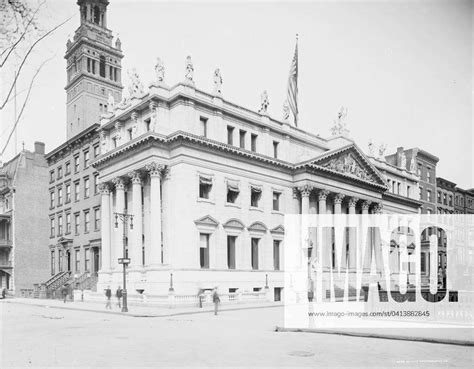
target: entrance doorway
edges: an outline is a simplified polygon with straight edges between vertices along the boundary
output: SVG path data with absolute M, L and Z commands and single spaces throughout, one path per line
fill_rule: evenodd
M 98 247 L 95 247 L 91 250 L 93 250 L 93 257 L 92 270 L 92 274 L 96 275 L 100 269 L 100 252 Z
M 71 254 L 70 250 L 67 250 L 66 253 L 66 259 L 67 271 L 70 272 L 71 270 Z

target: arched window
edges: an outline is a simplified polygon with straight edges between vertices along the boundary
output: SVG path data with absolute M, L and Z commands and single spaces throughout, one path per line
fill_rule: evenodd
M 100 64 L 99 66 L 100 76 L 105 78 L 106 68 L 106 60 L 105 56 L 101 55 L 100 58 Z

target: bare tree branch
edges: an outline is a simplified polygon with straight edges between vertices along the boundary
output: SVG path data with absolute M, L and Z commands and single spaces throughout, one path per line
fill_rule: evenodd
M 0 110 L 2 110 L 5 106 L 10 97 L 11 94 L 16 84 L 21 71 L 24 65 L 30 54 L 38 43 L 50 35 L 56 30 L 66 23 L 75 16 L 73 15 L 50 30 L 43 35 L 34 42 L 30 47 L 27 52 L 24 56 L 22 61 L 17 71 L 16 71 L 14 79 L 9 89 L 9 91 L 6 97 L 3 102 L 0 106 Z
M 4 57 L 3 56 L 8 50 L 8 53 L 4 59 L 2 61 L 0 65 L 0 68 L 4 66 L 5 63 L 8 59 L 11 54 L 25 36 L 28 31 L 29 28 L 32 24 L 35 19 L 36 15 L 45 2 L 47 0 L 43 0 L 38 6 L 28 21 L 23 32 L 17 40 L 16 42 L 15 42 L 9 47 L 4 50 L 0 53 L 0 57 Z
M 30 82 L 27 94 L 24 101 L 20 111 L 18 115 L 10 133 L 8 137 L 5 145 L 0 155 L 0 157 L 3 156 L 14 133 L 19 123 L 27 103 L 35 80 L 38 75 L 45 64 L 53 58 L 52 56 L 51 58 L 47 59 L 40 64 L 42 65 L 39 66 Z

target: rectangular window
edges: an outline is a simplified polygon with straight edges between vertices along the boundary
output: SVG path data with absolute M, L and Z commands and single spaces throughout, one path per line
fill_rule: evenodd
M 55 206 L 55 194 L 54 189 L 51 193 L 50 191 L 50 208 L 54 208 Z
M 58 250 L 58 260 L 59 268 L 59 272 L 62 272 L 63 270 L 63 254 L 62 250 Z
M 234 127 L 228 126 L 227 127 L 227 142 L 229 145 L 233 145 L 233 137 Z
M 245 149 L 245 145 L 246 131 L 242 130 L 241 130 L 239 132 L 239 140 L 240 148 Z
M 62 215 L 59 215 L 58 218 L 58 236 L 61 236 L 63 232 L 63 219 Z
M 79 235 L 80 231 L 80 214 L 78 213 L 74 215 L 75 221 L 75 235 Z
M 85 151 L 84 152 L 84 168 L 87 168 L 89 164 L 89 158 L 90 160 L 89 154 L 89 150 Z
M 50 182 L 54 182 L 55 178 L 54 179 L 55 171 L 53 170 L 51 171 L 50 172 Z
M 251 207 L 255 207 L 258 208 L 262 192 L 261 188 L 252 186 L 251 189 Z
M 437 202 L 441 204 L 442 203 L 441 198 L 441 193 L 439 190 L 437 193 Z
M 280 199 L 281 193 L 277 192 L 273 192 L 273 210 L 276 211 L 280 211 Z
M 94 228 L 96 231 L 100 230 L 100 226 L 101 216 L 100 210 L 101 209 L 97 208 L 95 209 L 94 210 Z
M 209 199 L 210 194 L 212 187 L 212 178 L 203 176 L 199 176 L 199 197 L 205 199 Z
M 87 177 L 85 178 L 84 179 L 84 198 L 88 198 L 90 194 L 90 181 L 88 177 Z
M 50 237 L 55 237 L 55 220 L 54 218 L 50 218 Z
M 81 183 L 78 182 L 74 183 L 74 195 L 75 201 L 79 201 L 80 197 L 80 184 Z
M 66 215 L 66 232 L 64 233 L 69 234 L 71 233 L 71 215 L 72 214 L 68 213 Z
M 427 197 L 427 201 L 431 202 L 431 191 L 429 190 L 428 189 L 426 193 Z
M 411 188 L 408 184 L 407 189 L 407 195 L 406 193 L 407 197 L 410 197 L 411 193 Z
M 98 194 L 99 192 L 99 181 L 98 176 L 100 175 L 96 174 L 95 174 L 93 179 L 94 193 L 94 194 Z
M 76 249 L 75 252 L 75 271 L 78 272 L 80 271 L 80 249 Z
M 97 158 L 100 154 L 100 152 L 99 145 L 95 145 L 97 146 L 94 146 L 93 151 L 94 149 L 94 158 Z
M 421 257 L 420 261 L 421 265 L 420 264 L 421 268 L 421 273 L 426 273 L 426 255 L 423 251 L 420 255 Z
M 200 117 L 200 132 L 201 136 L 206 137 L 207 137 L 207 125 L 208 119 L 203 117 Z
M 398 183 L 397 186 L 397 194 L 400 195 L 401 193 L 401 183 Z
M 423 198 L 423 189 L 421 186 L 419 189 L 419 199 L 422 200 Z
M 68 203 L 71 201 L 71 184 L 69 183 L 70 184 L 66 184 L 66 197 L 65 202 Z
M 80 159 L 79 161 L 79 157 L 78 155 L 74 157 L 74 169 L 75 173 L 78 173 L 79 171 L 79 165 Z
M 431 170 L 428 166 L 426 174 L 427 176 L 427 182 L 431 183 L 431 174 L 430 170 Z
M 259 266 L 258 259 L 258 249 L 259 239 L 257 238 L 251 238 L 251 261 L 252 269 L 254 270 L 258 270 Z
M 447 205 L 447 196 L 444 192 L 443 197 L 443 204 L 446 205 Z
M 235 204 L 239 195 L 239 186 L 238 182 L 229 180 L 227 183 L 227 203 L 231 203 Z
M 280 242 L 282 242 L 278 240 L 274 240 L 273 243 L 273 260 L 274 270 L 280 270 Z
M 236 268 L 235 261 L 235 254 L 236 236 L 228 236 L 227 239 L 227 263 L 228 269 L 234 269 Z
M 257 136 L 258 138 L 257 134 L 251 134 L 251 150 L 252 152 L 256 152 L 257 150 Z
M 200 267 L 204 269 L 205 267 L 205 269 L 209 268 L 209 241 L 210 235 L 201 233 L 200 236 Z
M 71 172 L 71 166 L 70 162 L 66 162 L 65 167 L 65 175 L 69 175 Z
M 279 143 L 277 141 L 273 141 L 273 154 L 274 158 L 278 158 L 278 147 Z
M 90 228 L 90 215 L 89 211 L 84 211 L 84 232 L 87 233 L 89 232 Z
M 59 166 L 57 169 L 57 177 L 58 179 L 62 178 L 63 174 L 63 170 L 62 166 Z
M 54 275 L 55 273 L 55 250 L 51 250 L 51 275 Z
M 88 248 L 84 250 L 84 256 L 85 254 L 84 263 L 84 270 L 87 271 L 85 272 L 90 271 L 90 249 Z
M 422 176 L 422 165 L 420 164 L 418 164 L 417 173 L 420 178 L 421 179 L 423 178 L 421 178 Z
M 63 192 L 62 188 L 58 188 L 58 206 L 62 205 L 63 197 Z

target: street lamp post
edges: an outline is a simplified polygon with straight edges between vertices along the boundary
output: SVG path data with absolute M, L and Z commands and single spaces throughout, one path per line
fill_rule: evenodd
M 130 260 L 127 256 L 126 247 L 126 238 L 128 221 L 130 220 L 130 229 L 133 230 L 133 215 L 127 213 L 127 209 L 124 209 L 124 212 L 122 213 L 115 212 L 115 228 L 118 228 L 118 222 L 119 218 L 123 225 L 123 257 L 118 259 L 118 263 L 123 265 L 123 275 L 122 306 L 122 312 L 128 312 L 127 300 L 126 277 L 126 270 L 127 266 L 130 262 Z

